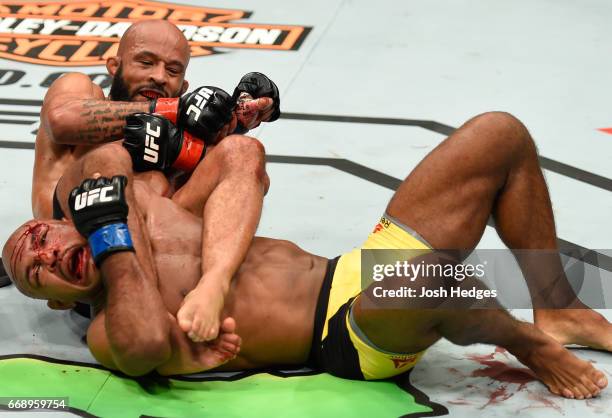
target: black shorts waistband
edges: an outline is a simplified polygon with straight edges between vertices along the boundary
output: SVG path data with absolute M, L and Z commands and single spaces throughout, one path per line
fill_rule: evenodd
M 328 260 L 325 276 L 319 293 L 315 310 L 313 337 L 308 360 L 307 365 L 311 367 L 317 367 L 320 363 L 321 343 L 321 339 L 326 318 L 330 292 L 336 267 L 340 256 Z

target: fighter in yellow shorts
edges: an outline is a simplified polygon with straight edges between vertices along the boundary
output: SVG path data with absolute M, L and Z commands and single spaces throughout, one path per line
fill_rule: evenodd
M 88 330 L 87 344 L 97 360 L 105 366 L 134 376 L 156 371 L 161 374 L 181 374 L 212 369 L 229 370 L 303 364 L 308 362 L 323 370 L 345 378 L 378 379 L 401 373 L 416 364 L 422 352 L 443 337 L 457 344 L 487 343 L 505 347 L 538 376 L 554 394 L 581 399 L 596 396 L 608 384 L 605 375 L 564 348 L 562 344 L 577 343 L 612 351 L 612 327 L 606 320 L 574 299 L 562 301 L 573 310 L 552 309 L 535 311 L 536 325 L 518 321 L 498 305 L 485 309 L 437 309 L 408 298 L 397 298 L 397 306 L 368 307 L 369 289 L 360 287 L 360 249 L 332 261 L 305 251 L 288 241 L 254 237 L 237 271 L 225 269 L 206 271 L 208 254 L 202 250 L 202 237 L 209 228 L 222 228 L 223 222 L 202 225 L 207 192 L 198 186 L 206 172 L 196 170 L 185 186 L 192 190 L 189 200 L 168 199 L 133 175 L 130 155 L 118 144 L 108 144 L 90 151 L 65 172 L 58 185 L 58 200 L 68 220 L 31 220 L 15 231 L 3 248 L 2 259 L 8 274 L 23 293 L 65 306 L 78 301 L 93 303 L 95 316 Z M 473 118 L 429 154 L 402 183 L 387 206 L 385 214 L 362 248 L 390 248 L 424 250 L 426 258 L 446 249 L 474 249 L 491 215 L 501 238 L 511 248 L 556 250 L 556 236 L 551 206 L 533 142 L 525 127 L 509 114 L 491 113 Z M 219 338 L 204 342 L 191 330 L 202 324 L 177 322 L 177 312 L 194 288 L 227 281 L 200 281 L 202 274 L 231 275 L 230 286 L 211 290 L 224 296 Z M 533 260 L 520 259 L 530 290 L 538 296 L 538 285 L 554 289 L 558 295 L 573 295 L 571 287 L 560 273 L 560 261 L 549 258 L 546 266 L 535 265 L 538 280 L 534 280 Z M 191 304 L 211 304 L 213 298 L 191 298 Z M 416 283 L 426 289 L 434 284 L 425 279 Z
M 315 363 L 341 377 L 372 380 L 388 378 L 405 372 L 412 368 L 422 356 L 424 351 L 413 353 L 402 353 L 387 351 L 375 345 L 357 325 L 352 310 L 353 301 L 362 292 L 361 263 L 361 249 L 397 249 L 402 250 L 411 249 L 428 250 L 432 247 L 417 233 L 397 220 L 385 213 L 362 246 L 331 261 L 318 300 L 315 316 L 315 330 L 312 353 Z

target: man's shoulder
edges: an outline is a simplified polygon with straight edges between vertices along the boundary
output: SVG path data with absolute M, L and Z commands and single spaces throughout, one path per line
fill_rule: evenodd
M 73 82 L 86 84 L 90 85 L 95 84 L 88 75 L 80 72 L 69 72 L 65 73 L 56 79 L 52 84 L 53 85 L 65 83 L 73 83 Z
M 68 96 L 82 95 L 96 99 L 104 99 L 105 97 L 101 88 L 91 80 L 88 75 L 78 72 L 71 72 L 63 75 L 53 82 L 49 89 L 45 98 L 45 101 L 59 93 L 60 94 Z

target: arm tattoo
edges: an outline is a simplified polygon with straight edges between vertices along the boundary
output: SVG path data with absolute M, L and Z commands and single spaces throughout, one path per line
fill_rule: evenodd
M 77 141 L 81 143 L 91 145 L 115 141 L 123 138 L 123 129 L 125 125 L 125 119 L 128 115 L 138 112 L 148 112 L 149 106 L 149 102 L 117 102 L 101 100 L 87 100 L 82 103 L 82 109 L 80 115 L 81 122 L 76 137 Z

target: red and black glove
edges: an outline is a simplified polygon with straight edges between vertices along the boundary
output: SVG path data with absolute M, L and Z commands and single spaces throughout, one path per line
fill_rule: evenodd
M 180 129 L 185 130 L 199 138 L 209 141 L 213 140 L 222 128 L 232 120 L 232 114 L 236 104 L 236 100 L 222 89 L 210 86 L 203 86 L 178 98 L 161 98 L 151 101 L 150 112 L 160 115 L 167 119 Z
M 133 164 L 133 170 L 139 172 L 153 170 L 165 170 L 170 167 L 185 171 L 193 171 L 197 165 L 204 157 L 206 150 L 205 142 L 172 124 L 169 120 L 157 115 L 146 113 L 136 113 L 126 117 L 126 125 L 124 129 L 124 138 L 123 145 L 131 155 Z

